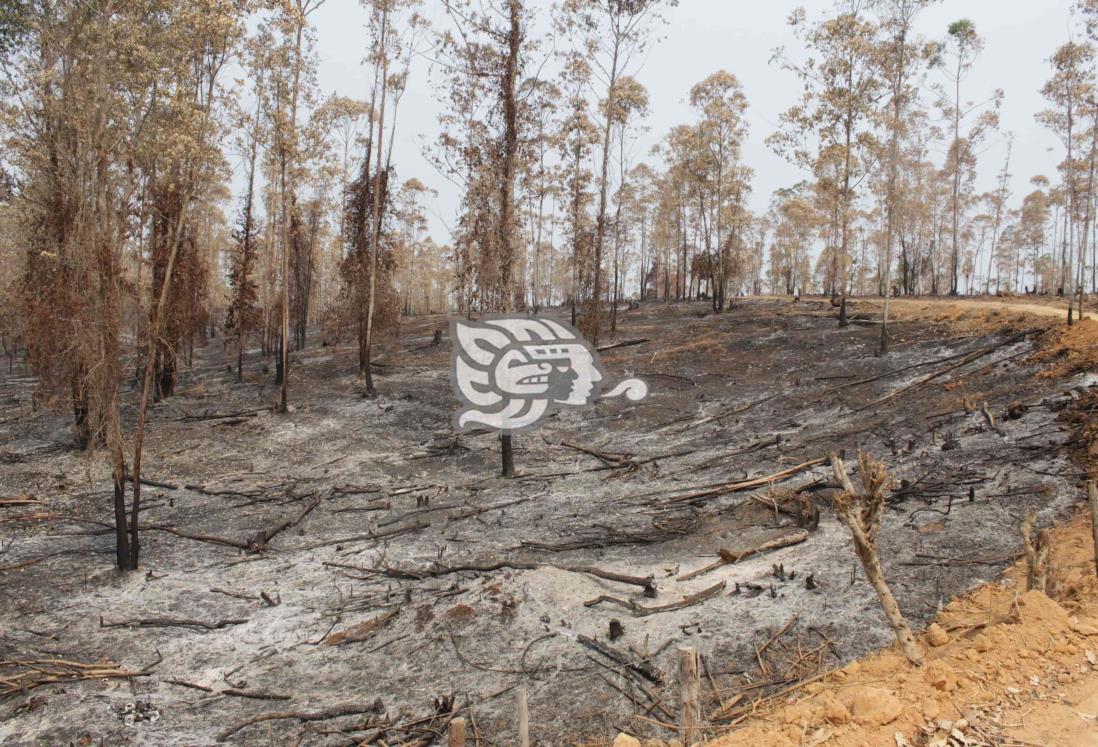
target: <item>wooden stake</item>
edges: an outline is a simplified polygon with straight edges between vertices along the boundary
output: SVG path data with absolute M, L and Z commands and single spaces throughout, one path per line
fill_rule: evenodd
M 1098 575 L 1098 488 L 1093 480 L 1088 480 L 1086 484 L 1087 485 L 1088 499 L 1092 522 L 1092 532 L 1094 543 L 1094 549 L 1096 573 Z
M 449 725 L 448 742 L 448 747 L 465 747 L 466 724 L 464 718 L 459 717 L 452 719 Z
M 1037 590 L 1048 593 L 1048 564 L 1050 544 L 1049 533 L 1047 529 L 1038 530 L 1035 543 L 1032 535 L 1033 527 L 1036 517 L 1036 512 L 1030 512 L 1025 518 L 1021 526 L 1022 537 L 1027 563 L 1027 590 Z
M 1036 561 L 1034 575 L 1034 588 L 1047 594 L 1050 592 L 1049 581 L 1049 556 L 1051 543 L 1049 529 L 1039 529 L 1037 533 L 1036 546 Z
M 530 743 L 529 738 L 529 718 L 527 688 L 521 686 L 517 692 L 517 719 L 518 741 L 520 747 L 529 747 Z
M 678 648 L 679 658 L 680 701 L 680 737 L 684 747 L 689 747 L 700 739 L 701 731 L 700 687 L 699 664 L 696 648 L 691 647 Z
M 512 436 L 509 434 L 503 434 L 501 438 L 502 472 L 502 476 L 509 479 L 514 477 L 514 464 L 512 444 Z

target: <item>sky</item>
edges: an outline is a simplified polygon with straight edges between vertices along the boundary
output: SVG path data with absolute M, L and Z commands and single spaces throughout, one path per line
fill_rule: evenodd
M 744 162 L 755 170 L 750 208 L 764 213 L 773 192 L 809 176 L 768 149 L 764 139 L 776 129 L 780 113 L 796 102 L 802 86 L 794 75 L 771 60 L 775 49 L 784 46 L 793 58 L 804 51 L 786 23 L 791 11 L 803 5 L 810 19 L 818 19 L 834 8 L 832 0 L 683 0 L 665 13 L 665 23 L 655 29 L 658 40 L 629 71 L 648 88 L 651 109 L 635 151 L 643 155 L 674 125 L 696 121 L 687 99 L 690 87 L 717 70 L 724 69 L 739 77 L 750 106 L 747 115 L 751 133 L 743 151 Z M 1034 175 L 1043 174 L 1055 180 L 1055 166 L 1063 157 L 1062 144 L 1033 118 L 1046 105 L 1039 91 L 1051 72 L 1047 61 L 1056 47 L 1067 41 L 1072 29 L 1072 0 L 943 0 L 922 13 L 917 28 L 926 38 L 943 39 L 952 20 L 970 18 L 985 41 L 985 48 L 965 82 L 961 97 L 974 101 L 984 100 L 998 87 L 1004 90 L 1000 131 L 987 138 L 980 152 L 978 190 L 992 190 L 1006 154 L 1006 131 L 1015 136 L 1011 165 L 1013 200 L 1019 202 Z M 413 65 L 407 91 L 400 105 L 394 161 L 400 179 L 416 177 L 439 193 L 426 204 L 433 239 L 447 244 L 461 195 L 422 155 L 437 136 L 440 106 L 428 61 L 420 57 Z M 321 92 L 366 99 L 371 80 L 363 63 L 366 13 L 356 0 L 328 0 L 312 17 L 317 32 L 318 80 Z M 551 0 L 526 0 L 541 25 L 547 22 Z M 425 0 L 423 13 L 434 20 L 443 17 L 439 0 Z M 931 73 L 931 80 L 945 81 L 940 73 Z

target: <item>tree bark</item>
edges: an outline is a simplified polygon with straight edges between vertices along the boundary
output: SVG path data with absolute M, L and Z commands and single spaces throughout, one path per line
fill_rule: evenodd
M 371 369 L 374 313 L 376 306 L 377 276 L 381 229 L 381 193 L 384 128 L 388 78 L 388 57 L 385 48 L 388 26 L 389 7 L 385 4 L 381 11 L 381 23 L 379 39 L 379 46 L 381 57 L 380 94 L 381 98 L 378 113 L 378 128 L 376 152 L 376 162 L 372 200 L 372 229 L 369 257 L 369 277 L 368 281 L 369 293 L 367 301 L 366 328 L 364 351 L 364 370 L 367 395 L 373 396 L 376 392 Z

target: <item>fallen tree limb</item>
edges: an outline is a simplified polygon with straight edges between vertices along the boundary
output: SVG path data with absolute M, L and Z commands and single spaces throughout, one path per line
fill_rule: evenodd
M 250 553 L 260 553 L 273 538 L 284 531 L 297 525 L 312 511 L 319 505 L 320 498 L 316 497 L 297 514 L 260 531 L 247 540 L 246 546 Z
M 303 722 L 326 720 L 348 716 L 379 712 L 383 709 L 379 700 L 367 705 L 355 704 L 342 704 L 318 711 L 277 711 L 260 714 L 240 722 L 218 735 L 217 741 L 222 742 L 243 729 L 255 724 L 277 720 L 295 720 Z
M 771 438 L 756 442 L 736 451 L 732 451 L 719 454 L 698 464 L 685 467 L 676 474 L 701 471 L 723 462 L 729 458 L 735 456 L 739 456 L 751 453 L 767 448 L 781 445 L 782 441 L 782 437 L 780 433 Z
M 683 532 L 662 531 L 654 534 L 642 534 L 612 533 L 600 538 L 586 538 L 553 544 L 544 543 L 533 541 L 524 541 L 519 545 L 507 549 L 512 550 L 526 549 L 547 552 L 565 552 L 583 549 L 596 548 L 635 544 L 654 544 L 681 537 Z
M 263 700 L 289 700 L 293 697 L 288 695 L 258 691 L 248 691 L 232 688 L 219 691 L 221 695 Z
M 417 523 L 410 526 L 400 527 L 380 532 L 374 532 L 315 543 L 296 549 L 303 550 L 311 550 L 331 546 L 336 546 L 374 540 L 383 539 L 431 527 L 430 522 L 421 523 Z
M 826 463 L 827 459 L 823 457 L 807 461 L 789 468 L 765 475 L 740 481 L 714 484 L 701 490 L 668 498 L 666 502 L 673 503 L 714 497 L 724 494 L 752 489 L 783 480 L 822 464 Z
M 656 597 L 657 590 L 653 576 L 641 577 L 605 570 L 591 566 L 570 566 L 519 561 L 501 561 L 493 563 L 456 565 L 425 569 L 413 569 L 393 567 L 372 568 L 332 562 L 324 562 L 325 566 L 350 570 L 397 579 L 418 580 L 433 578 L 460 573 L 488 573 L 506 569 L 517 570 L 536 570 L 542 568 L 553 568 L 569 572 L 592 575 L 603 579 L 640 587 L 644 590 L 645 596 Z
M 691 429 L 718 420 L 745 412 L 759 405 L 778 397 L 780 393 L 775 393 L 751 402 L 739 407 L 719 412 L 688 424 L 687 429 Z M 689 416 L 678 418 L 663 424 L 658 427 L 662 428 L 688 420 Z
M 230 688 L 222 690 L 216 690 L 212 687 L 173 678 L 164 680 L 170 684 L 207 693 L 226 696 L 240 697 L 249 699 L 266 700 L 289 700 L 293 697 L 288 695 L 258 691 L 250 691 L 234 688 Z
M 184 532 L 166 525 L 156 524 L 145 524 L 141 526 L 141 531 L 161 531 L 182 538 L 223 545 L 240 549 L 248 549 L 247 543 L 227 538 Z M 61 520 L 98 526 L 114 531 L 115 527 L 114 523 L 79 517 L 59 514 L 55 517 Z
M 211 496 L 218 496 L 248 498 L 256 498 L 262 495 L 262 491 L 258 490 L 248 491 L 218 490 L 199 485 L 191 484 L 183 484 L 185 489 Z
M 663 674 L 654 666 L 650 662 L 639 659 L 635 660 L 625 654 L 580 633 L 576 640 L 582 645 L 599 653 L 625 668 L 640 675 L 645 679 L 655 684 L 663 684 Z
M 726 582 L 722 581 L 714 585 L 694 594 L 686 596 L 678 602 L 654 607 L 647 607 L 637 604 L 631 600 L 624 600 L 606 595 L 602 595 L 592 600 L 584 602 L 584 607 L 592 607 L 602 603 L 611 603 L 628 609 L 634 616 L 639 617 L 682 609 L 699 604 L 719 594 L 725 587 Z
M 532 500 L 534 496 L 530 496 L 474 508 L 469 511 L 462 513 L 448 516 L 446 520 L 447 524 L 458 521 L 470 518 L 492 510 L 500 509 L 524 503 Z
M 698 577 L 726 565 L 737 563 L 753 555 L 802 543 L 807 539 L 809 531 L 801 529 L 790 534 L 767 541 L 753 548 L 736 553 L 724 548 L 719 549 L 720 559 L 714 563 L 678 577 L 677 581 L 684 581 Z
M 607 452 L 603 452 L 593 449 L 573 444 L 565 441 L 561 441 L 560 445 L 588 455 L 598 459 L 611 466 L 626 466 L 631 460 L 631 455 L 625 454 L 616 454 Z
M 217 587 L 212 587 L 208 590 L 212 593 L 217 593 L 247 601 L 260 601 L 260 597 L 258 596 L 246 594 L 241 592 L 237 592 Z
M 873 376 L 842 384 L 826 390 L 821 394 L 825 394 L 874 382 L 883 379 L 891 377 L 910 370 L 949 362 L 970 354 L 970 353 L 961 352 L 933 360 L 919 362 L 908 365 Z
M 0 698 L 21 694 L 42 686 L 85 680 L 120 678 L 127 678 L 141 676 L 142 672 L 128 671 L 108 661 L 89 663 L 60 659 L 34 659 L 32 660 L 10 660 L 0 661 Z
M 211 687 L 172 678 L 164 680 L 166 683 L 186 688 L 208 693 L 215 693 L 214 689 Z
M 40 500 L 27 497 L 14 497 L 10 498 L 0 498 L 0 508 L 7 507 L 25 506 L 32 505 L 41 505 L 45 503 Z
M 1025 331 L 1012 336 L 1001 342 L 981 349 L 966 355 L 955 363 L 940 369 L 917 381 L 902 387 L 855 410 L 852 412 L 860 412 L 887 402 L 907 392 L 920 387 L 950 372 L 960 368 L 976 360 L 997 350 L 1025 339 L 1031 331 Z
M 776 633 L 761 647 L 756 650 L 757 656 L 761 657 L 768 649 L 772 645 L 786 633 L 795 624 L 799 617 L 799 614 L 795 613 L 790 618 L 777 633 Z
M 622 347 L 638 345 L 649 341 L 649 338 L 637 338 L 608 344 L 598 347 L 596 351 L 601 352 Z
M 269 411 L 270 408 L 265 407 L 256 409 L 224 414 L 193 415 L 185 413 L 179 420 L 186 421 L 197 421 L 227 419 L 246 417 L 253 417 L 262 412 Z
M 150 618 L 108 622 L 100 615 L 100 628 L 108 628 L 125 627 L 129 628 L 140 627 L 175 627 L 194 628 L 209 631 L 222 629 L 226 627 L 247 623 L 247 619 L 240 618 L 232 619 L 224 619 L 209 623 L 197 620 L 168 618 Z
M 138 481 L 143 485 L 174 490 L 178 490 L 180 486 L 174 484 L 142 477 Z M 133 476 L 127 473 L 126 477 L 126 481 L 133 483 Z

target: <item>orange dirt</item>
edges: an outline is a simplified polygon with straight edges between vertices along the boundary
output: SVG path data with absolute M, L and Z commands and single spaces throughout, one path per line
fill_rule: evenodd
M 1037 359 L 1051 364 L 1044 373 L 1049 376 L 1064 376 L 1083 371 L 1098 371 L 1098 322 L 1091 317 L 1070 327 L 1061 326 L 1051 330 L 1042 347 Z
M 805 686 L 797 696 L 762 705 L 731 733 L 710 743 L 709 747 L 829 745 L 936 745 L 971 744 L 1016 745 L 1098 745 L 1098 591 L 1089 518 L 1080 516 L 1053 531 L 1052 562 L 1058 602 L 1036 591 L 1025 592 L 1025 562 L 1017 562 L 1000 582 L 983 585 L 948 604 L 921 640 L 927 652 L 927 663 L 921 668 L 912 667 L 893 647 L 847 666 Z
M 1043 327 L 1066 319 L 1066 309 L 1053 305 L 1014 302 L 996 299 L 892 299 L 889 305 L 889 319 L 900 319 L 937 322 L 955 332 L 970 334 L 982 333 L 1003 328 L 1021 328 Z M 878 299 L 860 299 L 855 303 L 850 304 L 851 313 L 868 312 L 875 318 L 879 318 L 884 303 Z

